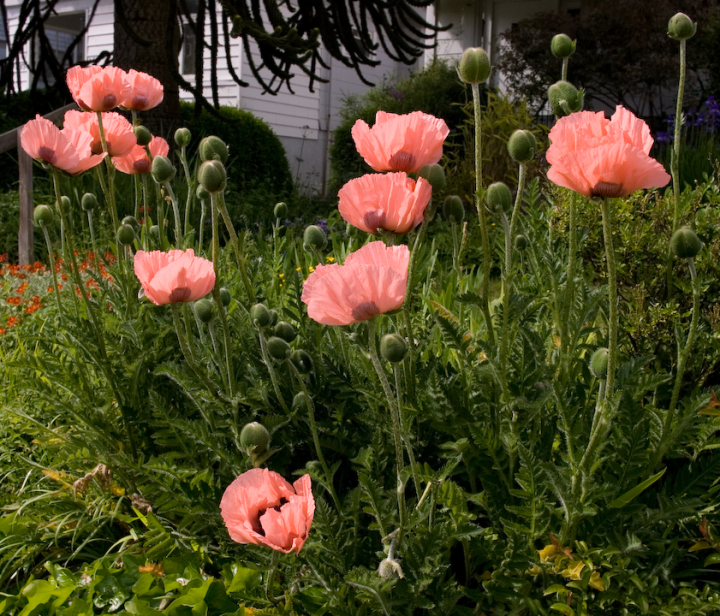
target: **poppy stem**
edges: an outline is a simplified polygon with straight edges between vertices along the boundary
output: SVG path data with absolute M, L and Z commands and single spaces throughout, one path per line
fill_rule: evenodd
M 173 210 L 175 221 L 175 225 L 176 233 L 175 241 L 177 249 L 182 249 L 183 243 L 182 223 L 181 222 L 178 201 L 169 181 L 167 181 L 162 184 L 170 199 Z
M 562 61 L 562 65 L 561 76 L 562 81 L 567 81 L 568 65 L 569 61 L 569 57 L 565 57 Z
M 149 200 L 147 178 L 147 174 L 142 174 L 141 180 L 143 192 L 143 221 L 145 234 L 144 237 L 144 247 L 146 251 L 150 245 L 149 205 Z
M 279 554 L 275 551 L 273 551 L 271 561 L 266 580 L 265 594 L 268 601 L 273 604 L 278 604 L 279 600 L 274 595 L 272 590 L 279 562 Z
M 52 247 L 48 231 L 46 226 L 42 225 L 41 227 L 47 246 L 53 282 L 53 288 L 54 288 L 58 312 L 61 322 L 64 315 L 61 307 L 61 303 L 57 280 L 57 276 L 55 270 L 55 265 L 53 261 L 53 256 Z
M 201 202 L 201 214 L 199 226 L 200 226 L 199 233 L 199 254 L 203 254 L 203 241 L 204 227 L 205 219 L 207 211 L 207 204 L 206 200 L 202 199 Z
M 108 185 L 106 195 L 110 208 L 115 236 L 117 235 L 119 224 L 114 189 L 114 173 L 115 169 L 110 157 L 104 131 L 102 119 L 102 112 L 98 111 L 97 115 L 99 131 L 103 150 L 106 154 L 105 161 L 108 177 Z M 119 245 L 118 241 L 116 237 L 117 254 L 120 255 Z
M 608 355 L 607 378 L 605 394 L 605 400 L 609 402 L 614 392 L 615 372 L 618 359 L 618 306 L 616 264 L 612 235 L 611 209 L 609 199 L 602 199 L 601 201 L 604 241 L 606 252 L 608 280 L 608 296 L 609 300 L 608 323 Z
M 479 84 L 473 82 L 472 86 L 474 109 L 475 139 L 475 163 L 476 185 L 475 198 L 481 232 L 483 256 L 483 275 L 481 289 L 482 304 L 481 309 L 485 320 L 488 333 L 488 340 L 491 345 L 495 346 L 494 328 L 489 308 L 489 284 L 492 261 L 486 218 L 482 203 L 484 196 L 482 173 L 482 135 Z
M 186 206 L 184 216 L 184 234 L 187 235 L 190 223 L 190 213 L 193 201 L 193 198 L 195 190 L 195 183 L 190 173 L 189 167 L 186 154 L 186 147 L 182 145 L 179 156 L 184 171 L 187 188 L 187 193 Z
M 571 308 L 574 300 L 574 286 L 577 257 L 577 234 L 576 230 L 577 220 L 577 210 L 576 193 L 572 192 L 569 208 L 569 217 L 568 260 L 566 277 L 565 294 L 562 312 L 562 317 L 560 323 L 558 324 L 564 356 L 563 360 L 565 364 L 564 370 L 566 375 L 569 373 L 570 355 L 569 325 Z
M 262 329 L 258 327 L 259 342 L 264 363 L 266 364 L 276 396 L 286 416 L 291 416 L 291 411 L 287 406 L 281 393 L 277 377 L 270 357 L 268 352 L 267 345 Z
M 233 397 L 234 384 L 235 380 L 231 354 L 232 350 L 231 343 L 231 336 L 225 308 L 220 295 L 220 287 L 216 278 L 216 283 L 212 291 L 212 296 L 217 308 L 223 330 L 223 337 L 224 349 L 228 379 L 228 385 L 230 398 Z

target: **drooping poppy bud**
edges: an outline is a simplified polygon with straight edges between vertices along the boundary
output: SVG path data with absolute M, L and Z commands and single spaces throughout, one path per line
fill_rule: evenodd
M 399 334 L 388 334 L 383 336 L 380 343 L 380 354 L 385 360 L 391 363 L 396 363 L 400 362 L 404 359 L 407 352 L 407 346 L 404 339 Z
M 242 448 L 256 454 L 261 454 L 266 450 L 270 440 L 270 435 L 267 429 L 261 424 L 257 422 L 251 422 L 243 427 L 240 434 L 240 444 Z
M 292 350 L 289 344 L 284 340 L 276 336 L 273 336 L 268 339 L 267 344 L 268 352 L 272 358 L 278 361 L 284 361 L 288 359 L 292 353 Z
M 140 125 L 133 128 L 137 144 L 141 146 L 145 146 L 149 145 L 152 140 L 152 135 L 149 129 L 144 126 Z
M 313 362 L 311 356 L 305 351 L 300 349 L 292 353 L 291 360 L 293 364 L 300 373 L 305 374 L 309 373 L 313 367 Z
M 289 343 L 293 341 L 296 337 L 296 333 L 295 330 L 291 324 L 285 321 L 280 321 L 275 325 L 274 330 L 274 335 L 284 340 Z
M 175 169 L 170 160 L 165 156 L 158 155 L 153 158 L 151 172 L 156 182 L 161 183 L 169 182 L 175 176 Z
M 258 303 L 251 307 L 250 312 L 251 321 L 256 325 L 260 327 L 265 327 L 270 324 L 271 318 L 270 313 L 268 309 L 264 304 Z
M 511 136 L 507 145 L 509 154 L 517 163 L 526 163 L 531 161 L 535 156 L 537 149 L 537 142 L 534 136 L 530 131 L 524 130 L 516 130 Z
M 695 232 L 689 227 L 680 227 L 673 235 L 670 243 L 672 252 L 679 258 L 694 258 L 701 250 L 703 244 Z
M 445 198 L 442 210 L 444 218 L 454 224 L 458 224 L 463 221 L 465 214 L 464 206 L 460 197 L 456 195 L 452 195 Z
M 508 186 L 503 182 L 495 182 L 489 186 L 486 192 L 486 197 L 489 210 L 494 213 L 507 212 L 512 208 L 512 195 Z
M 39 205 L 34 209 L 33 216 L 35 224 L 41 227 L 49 227 L 53 224 L 54 218 L 52 210 L 49 206 L 45 205 Z
M 435 192 L 439 191 L 444 188 L 446 180 L 443 168 L 438 164 L 429 164 L 422 167 L 418 172 L 418 176 L 427 180 Z
M 214 305 L 212 301 L 206 298 L 202 298 L 194 303 L 194 309 L 195 313 L 200 321 L 204 323 L 209 323 L 212 319 L 214 315 Z
M 324 250 L 327 245 L 327 238 L 324 231 L 315 225 L 310 225 L 304 230 L 303 240 L 304 246 L 315 248 L 319 250 Z
M 135 232 L 132 226 L 127 224 L 121 224 L 118 229 L 117 238 L 119 243 L 124 246 L 128 246 L 132 244 L 135 240 Z
M 584 98 L 583 91 L 576 89 L 573 85 L 566 81 L 559 81 L 548 88 L 548 100 L 553 114 L 559 118 L 563 117 L 582 110 Z

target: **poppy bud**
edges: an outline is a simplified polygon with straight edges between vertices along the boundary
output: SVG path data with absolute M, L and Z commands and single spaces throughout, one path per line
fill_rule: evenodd
M 264 304 L 258 303 L 251 307 L 250 312 L 251 321 L 256 325 L 260 327 L 264 327 L 270 324 L 271 320 L 270 312 Z
M 125 224 L 121 224 L 118 229 L 117 236 L 118 242 L 124 246 L 131 245 L 135 240 L 135 232 L 132 226 Z
M 673 235 L 670 243 L 672 252 L 679 258 L 693 258 L 702 250 L 702 242 L 694 231 L 689 227 L 680 227 Z
M 59 208 L 60 206 L 62 212 L 66 214 L 70 212 L 71 204 L 69 197 L 65 196 L 61 196 L 60 199 Z
M 200 321 L 204 323 L 207 323 L 211 321 L 213 317 L 213 309 L 214 307 L 213 302 L 206 298 L 198 299 L 194 304 L 194 309 L 195 313 Z
M 220 161 L 214 160 L 208 160 L 200 165 L 197 176 L 200 185 L 209 193 L 215 193 L 223 191 L 226 185 L 227 175 L 224 166 Z
M 152 225 L 149 230 L 149 231 L 150 236 L 157 242 L 161 241 L 160 240 L 160 230 L 158 225 Z
M 175 132 L 174 137 L 176 144 L 180 147 L 185 147 L 189 145 L 191 140 L 191 133 L 189 129 L 184 127 L 180 127 Z
M 463 54 L 459 62 L 457 70 L 460 79 L 466 83 L 477 84 L 487 81 L 491 71 L 491 66 L 487 54 L 483 48 L 477 47 L 466 49 Z
M 489 186 L 486 192 L 486 197 L 489 210 L 494 213 L 507 212 L 512 208 L 512 195 L 508 186 L 503 182 L 495 182 Z
M 403 578 L 404 576 L 402 569 L 399 563 L 393 559 L 389 559 L 382 560 L 378 568 L 378 573 L 381 578 L 386 579 L 392 579 Z
M 286 218 L 288 211 L 288 207 L 284 202 L 280 202 L 275 205 L 274 210 L 274 215 L 276 219 Z
M 575 51 L 576 43 L 570 39 L 568 35 L 562 33 L 554 36 L 551 42 L 551 50 L 554 56 L 562 59 L 570 57 Z
M 169 181 L 175 176 L 175 169 L 168 157 L 160 155 L 153 157 L 151 174 L 157 183 L 164 183 Z
M 121 224 L 128 225 L 129 225 L 135 229 L 139 228 L 139 224 L 137 220 L 134 216 L 130 215 L 127 216 L 126 216 L 122 219 Z
M 241 448 L 250 451 L 255 454 L 261 454 L 266 450 L 270 440 L 270 435 L 268 431 L 264 426 L 257 422 L 252 422 L 243 427 L 240 434 L 240 442 Z
M 311 357 L 306 351 L 299 349 L 294 352 L 291 357 L 291 361 L 298 371 L 303 374 L 306 374 L 312 371 L 313 367 L 313 362 Z
M 421 168 L 418 173 L 418 178 L 424 178 L 429 182 L 434 192 L 435 191 L 439 191 L 444 188 L 446 180 L 443 168 L 438 164 L 428 164 Z
M 275 336 L 273 336 L 268 339 L 267 344 L 268 352 L 273 359 L 280 361 L 284 361 L 288 359 L 292 353 L 292 350 L 289 344 L 284 340 Z
M 269 326 L 273 326 L 278 322 L 279 316 L 278 312 L 274 309 L 270 309 L 269 311 L 270 315 L 270 321 Z
M 296 333 L 293 327 L 290 323 L 284 321 L 280 321 L 275 325 L 274 330 L 274 335 L 284 340 L 289 343 L 293 341 L 296 337 Z
M 133 128 L 134 133 L 136 138 L 136 143 L 141 146 L 145 146 L 149 145 L 152 139 L 152 135 L 148 128 L 144 126 L 140 125 Z
M 519 251 L 524 251 L 528 245 L 528 241 L 525 235 L 519 234 L 514 239 L 514 247 Z
M 592 355 L 590 361 L 590 372 L 597 378 L 602 380 L 606 379 L 608 366 L 608 348 L 598 348 Z
M 460 197 L 456 195 L 452 195 L 445 198 L 442 210 L 444 218 L 454 224 L 462 222 L 464 218 L 465 214 L 464 206 Z
M 210 136 L 205 138 L 200 142 L 199 151 L 200 157 L 202 161 L 216 160 L 220 161 L 224 166 L 228 159 L 228 148 L 223 140 L 216 136 Z
M 228 306 L 231 300 L 231 295 L 228 289 L 223 287 L 219 289 L 219 294 L 221 299 L 221 303 L 226 307 Z
M 36 225 L 43 227 L 48 227 L 53 224 L 54 218 L 51 208 L 46 205 L 39 205 L 34 209 L 33 216 Z
M 210 194 L 202 185 L 198 185 L 197 189 L 196 190 L 196 194 L 197 198 L 201 201 L 206 201 L 210 200 Z
M 582 110 L 583 104 L 583 94 L 582 90 L 577 90 L 573 85 L 566 81 L 559 81 L 548 88 L 548 98 L 551 109 L 554 115 L 560 118 Z
M 531 161 L 534 157 L 537 150 L 537 143 L 535 137 L 530 131 L 524 130 L 516 130 L 510 137 L 507 145 L 510 156 L 518 163 L 526 163 Z
M 403 338 L 397 334 L 388 334 L 383 336 L 380 343 L 380 354 L 385 360 L 391 363 L 396 363 L 400 362 L 404 359 L 407 352 L 407 347 Z
M 694 36 L 697 26 L 688 16 L 683 13 L 678 13 L 669 20 L 668 27 L 668 34 L 670 37 L 680 41 L 689 39 Z
M 97 207 L 98 203 L 97 199 L 95 195 L 91 193 L 85 193 L 81 200 L 81 206 L 83 210 L 87 211 L 91 211 Z
M 304 392 L 299 392 L 294 396 L 292 404 L 292 410 L 296 410 L 300 409 L 303 410 L 307 409 L 307 400 L 306 396 Z
M 317 226 L 311 225 L 304 230 L 303 242 L 305 247 L 313 247 L 323 251 L 327 245 L 327 238 L 324 231 Z

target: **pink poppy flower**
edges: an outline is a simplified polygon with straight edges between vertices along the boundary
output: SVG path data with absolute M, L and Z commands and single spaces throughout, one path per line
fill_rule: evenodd
M 164 93 L 162 84 L 155 78 L 143 72 L 139 72 L 132 69 L 127 74 L 127 80 L 130 86 L 130 91 L 119 103 L 123 108 L 142 111 L 151 109 L 159 105 L 163 100 Z
M 622 106 L 618 106 L 611 119 L 607 120 L 603 112 L 578 112 L 560 119 L 548 135 L 551 143 L 546 155 L 551 167 L 546 174 L 552 182 L 586 196 L 609 198 L 626 196 L 640 189 L 665 186 L 671 179 L 661 164 L 649 156 L 653 141 L 647 124 Z
M 178 250 L 172 250 L 168 252 L 157 251 L 147 252 L 140 250 L 136 253 L 134 260 L 134 271 L 142 286 L 145 296 L 157 305 L 164 305 L 173 303 L 194 301 L 208 294 L 215 285 L 215 275 L 212 262 L 204 258 L 195 256 L 192 248 L 186 251 Z
M 128 154 L 122 157 L 117 157 L 112 159 L 113 163 L 118 170 L 127 174 L 138 174 L 149 173 L 151 170 L 152 160 L 148 155 L 145 147 L 139 145 L 135 145 Z M 154 136 L 148 146 L 152 157 L 159 156 L 166 156 L 169 151 L 169 146 L 166 140 L 160 137 Z
M 125 98 L 130 91 L 130 86 L 127 80 L 127 74 L 123 70 L 116 67 L 102 67 L 92 66 L 85 68 L 73 67 L 69 69 L 66 77 L 68 87 L 75 101 L 81 109 L 92 111 L 108 111 L 118 106 L 119 102 Z
M 318 265 L 305 282 L 301 299 L 308 307 L 308 316 L 319 323 L 327 325 L 347 325 L 367 320 L 377 315 L 397 309 L 401 306 L 405 298 L 410 253 L 406 245 L 388 247 L 381 241 L 369 243 L 347 257 L 344 264 Z
M 404 115 L 400 115 L 378 111 L 375 124 L 371 129 L 365 121 L 357 120 L 352 129 L 352 136 L 358 151 L 368 165 L 377 171 L 393 171 L 418 172 L 424 165 L 437 163 L 442 156 L 443 143 L 449 132 L 445 121 L 419 111 Z
M 416 182 L 403 172 L 384 174 L 368 174 L 348 182 L 339 190 L 339 211 L 345 221 L 368 233 L 376 234 L 379 228 L 399 234 L 406 234 L 422 222 L 424 213 L 432 195 L 432 186 L 422 177 Z
M 315 508 L 310 475 L 304 475 L 291 486 L 281 475 L 267 469 L 256 468 L 245 472 L 232 482 L 225 491 L 220 504 L 221 513 L 231 538 L 238 543 L 247 544 L 265 545 L 275 550 L 287 553 L 295 551 L 298 555 L 308 536 L 313 519 Z
M 130 153 L 136 144 L 136 139 L 132 126 L 129 121 L 119 114 L 114 112 L 102 113 L 103 128 L 109 155 L 113 157 L 122 157 Z M 96 114 L 72 110 L 65 113 L 64 127 L 69 129 L 87 131 L 92 137 L 91 150 L 96 154 L 103 152 L 98 122 Z
M 50 121 L 37 115 L 35 119 L 26 123 L 21 132 L 21 145 L 25 152 L 34 159 L 41 160 L 72 175 L 76 175 L 101 163 L 106 154 L 93 155 L 91 148 L 92 137 L 87 132 L 68 129 L 61 130 Z

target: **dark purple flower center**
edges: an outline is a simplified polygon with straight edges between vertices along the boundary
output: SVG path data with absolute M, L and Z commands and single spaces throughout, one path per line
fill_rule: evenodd
M 188 300 L 191 294 L 191 288 L 175 288 L 170 295 L 170 303 L 184 302 Z
M 133 168 L 139 173 L 147 173 L 150 171 L 151 165 L 150 161 L 147 159 L 136 160 L 133 164 Z
M 372 233 L 376 233 L 378 228 L 385 229 L 386 213 L 381 210 L 375 210 L 368 212 L 364 215 L 363 220 L 366 226 L 370 229 Z
M 388 163 L 391 169 L 399 171 L 409 172 L 412 171 L 415 166 L 416 162 L 415 156 L 410 152 L 400 151 L 395 154 L 389 159 Z
M 117 106 L 117 97 L 113 94 L 108 94 L 103 98 L 102 105 L 103 110 L 109 110 Z
M 373 302 L 364 302 L 353 308 L 351 313 L 353 318 L 357 321 L 365 321 L 382 313 L 377 305 Z
M 603 198 L 615 198 L 621 196 L 623 192 L 623 185 L 619 183 L 599 182 L 591 189 L 591 196 Z
M 55 153 L 52 149 L 42 146 L 39 150 L 38 154 L 40 159 L 52 165 L 56 163 L 57 158 Z
M 145 110 L 149 103 L 147 96 L 143 95 L 135 95 L 132 101 L 131 106 L 132 109 Z

